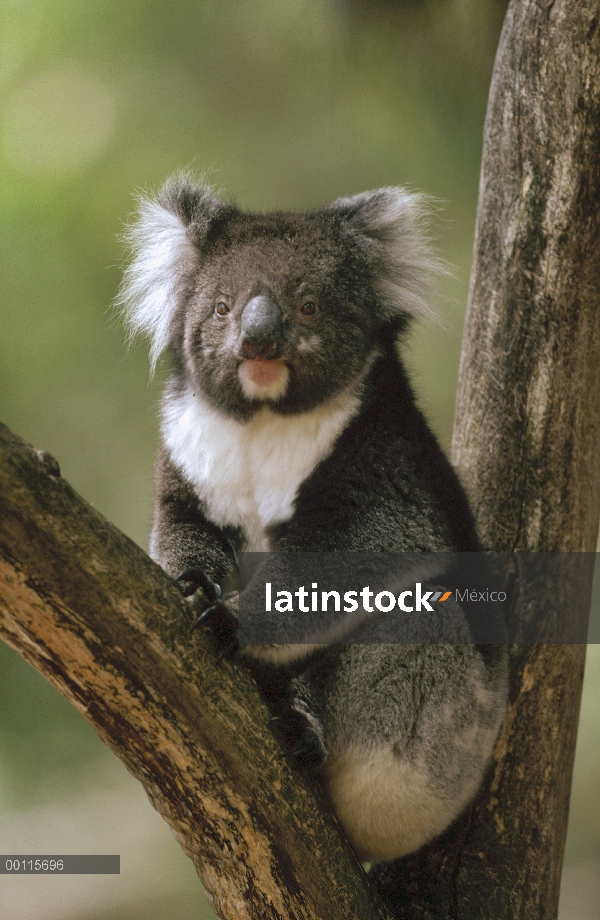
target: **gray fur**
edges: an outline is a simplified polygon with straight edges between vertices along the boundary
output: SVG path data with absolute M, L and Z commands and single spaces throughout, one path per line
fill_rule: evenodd
M 426 314 L 429 277 L 438 266 L 428 247 L 420 198 L 398 189 L 384 189 L 340 200 L 307 214 L 246 214 L 183 177 L 169 182 L 155 201 L 145 201 L 131 234 L 134 256 L 120 295 L 131 329 L 151 336 L 153 361 L 167 347 L 173 356 L 173 373 L 163 403 L 163 442 L 157 466 L 157 494 L 151 552 L 171 576 L 200 566 L 206 580 L 230 587 L 237 582 L 237 561 L 242 550 L 267 550 L 274 581 L 290 552 L 466 552 L 480 549 L 471 513 L 459 482 L 418 410 L 395 346 L 411 315 Z M 360 857 L 378 860 L 400 856 L 442 832 L 474 796 L 488 764 L 507 701 L 505 650 L 468 645 L 469 627 L 460 606 L 449 603 L 439 628 L 451 628 L 454 644 L 390 645 L 387 618 L 352 618 L 331 612 L 306 615 L 285 624 L 234 594 L 226 603 L 230 617 L 238 617 L 241 651 L 274 706 L 299 723 L 314 742 L 324 783 Z M 241 598 L 248 602 L 266 578 L 263 569 Z M 423 571 L 423 579 L 441 580 L 443 571 Z M 399 577 L 413 580 L 419 569 L 413 565 Z M 249 622 L 239 610 L 258 610 Z

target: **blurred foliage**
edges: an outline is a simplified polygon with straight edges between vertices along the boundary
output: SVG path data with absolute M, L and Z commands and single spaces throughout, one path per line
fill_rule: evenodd
M 63 473 L 86 498 L 142 545 L 146 544 L 151 516 L 153 456 L 157 437 L 156 404 L 165 367 L 150 382 L 145 346 L 126 349 L 122 328 L 111 307 L 121 274 L 123 250 L 118 238 L 133 209 L 132 191 L 157 187 L 174 170 L 188 166 L 242 206 L 261 210 L 306 208 L 370 188 L 398 184 L 425 191 L 440 202 L 436 231 L 442 256 L 457 268 L 441 291 L 438 305 L 443 323 L 416 329 L 404 347 L 423 406 L 446 447 L 449 442 L 474 225 L 483 119 L 493 59 L 506 3 L 501 0 L 260 0 L 84 0 L 2 0 L 0 16 L 0 418 L 32 443 L 57 455 Z M 0 646 L 0 801 L 14 808 L 90 793 L 94 784 L 110 783 L 109 756 L 84 721 L 9 650 Z M 580 857 L 599 845 L 589 806 Z M 128 916 L 163 917 L 156 899 L 153 914 L 143 906 L 128 909 Z M 97 905 L 89 905 L 89 916 L 114 916 Z M 586 764 L 593 755 L 593 742 L 584 738 Z

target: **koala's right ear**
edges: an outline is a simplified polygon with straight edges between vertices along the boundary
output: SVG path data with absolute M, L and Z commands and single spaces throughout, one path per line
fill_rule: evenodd
M 178 309 L 189 290 L 199 263 L 202 244 L 208 233 L 211 224 L 218 214 L 228 208 L 220 202 L 208 188 L 194 183 L 184 175 L 174 177 L 165 184 L 156 199 L 141 197 L 138 217 L 124 235 L 132 253 L 133 258 L 124 275 L 117 303 L 123 310 L 130 335 L 140 332 L 147 334 L 151 341 L 151 365 L 153 370 L 160 355 L 171 341 L 175 330 Z

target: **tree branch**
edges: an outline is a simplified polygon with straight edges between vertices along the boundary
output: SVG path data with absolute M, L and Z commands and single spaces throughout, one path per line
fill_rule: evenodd
M 292 771 L 267 727 L 269 716 L 248 673 L 237 664 L 217 664 L 206 634 L 191 634 L 188 606 L 166 575 L 141 550 L 85 502 L 60 478 L 55 460 L 30 448 L 0 425 L 0 636 L 48 679 L 78 709 L 139 780 L 196 867 L 214 909 L 227 920 L 278 918 L 319 920 L 380 917 L 363 872 L 346 841 L 342 839 L 318 790 Z

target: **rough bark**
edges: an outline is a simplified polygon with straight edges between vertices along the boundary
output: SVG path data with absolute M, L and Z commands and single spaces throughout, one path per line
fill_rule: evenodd
M 600 120 L 600 3 L 596 0 L 513 0 L 509 6 L 498 50 L 487 111 L 474 256 L 460 370 L 452 457 L 470 497 L 485 548 L 500 551 L 595 551 L 600 503 Z M 376 870 L 374 881 L 403 917 L 550 920 L 556 917 L 585 653 L 584 646 L 546 645 L 512 648 L 510 702 L 487 782 L 470 810 L 440 839 L 397 865 Z M 565 608 L 577 616 L 581 605 L 563 594 L 565 581 L 557 570 L 554 585 L 546 585 L 548 633 Z M 524 592 L 514 620 L 518 622 L 531 599 Z
M 490 550 L 595 551 L 600 503 L 600 59 L 600 5 L 597 0 L 522 0 L 510 4 L 499 47 L 487 111 L 474 259 L 461 364 L 453 452 L 454 461 L 472 499 L 482 540 Z M 487 793 L 478 799 L 457 875 L 456 901 L 459 917 L 556 918 L 585 651 L 583 646 L 516 647 L 512 657 L 512 691 L 508 714 L 495 754 L 495 767 Z
M 343 920 L 381 917 L 360 866 L 316 789 L 291 769 L 267 726 L 269 716 L 248 673 L 239 664 L 217 663 L 206 632 L 191 633 L 189 608 L 168 577 L 142 551 L 84 501 L 60 478 L 56 461 L 33 450 L 0 425 L 0 636 L 50 681 L 81 712 L 139 780 L 197 868 L 215 912 L 228 920 L 280 918 L 287 920 Z

